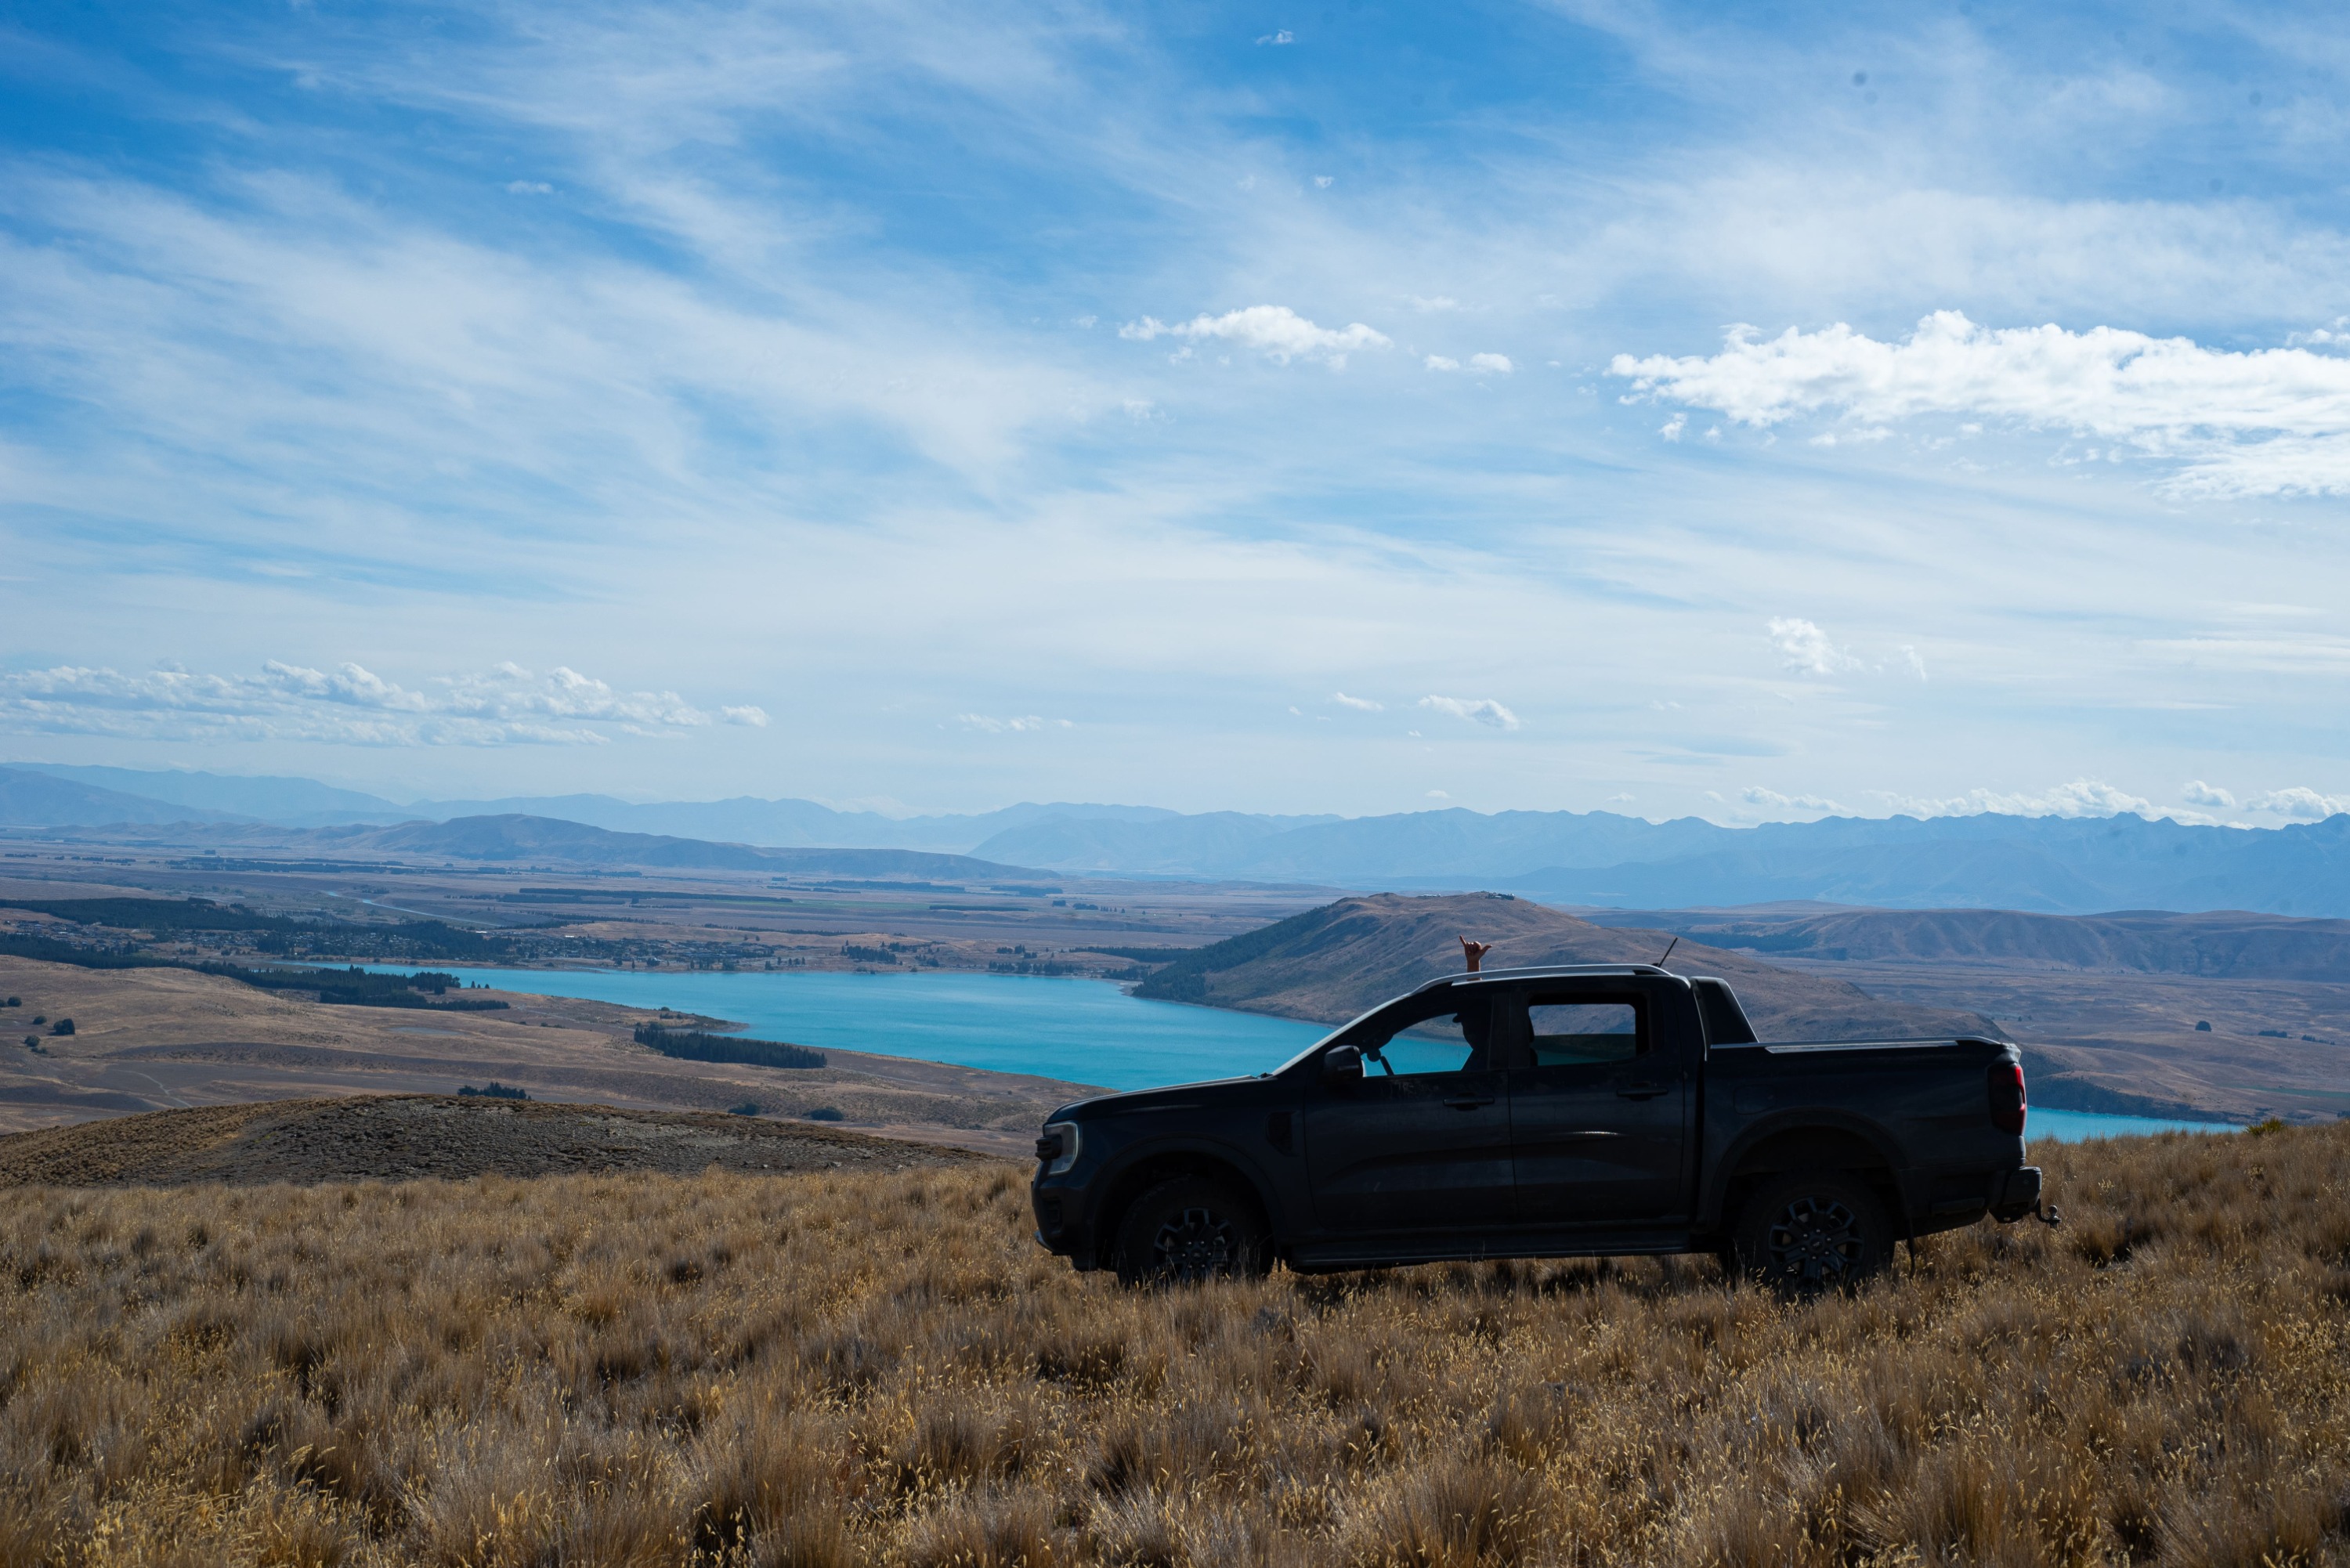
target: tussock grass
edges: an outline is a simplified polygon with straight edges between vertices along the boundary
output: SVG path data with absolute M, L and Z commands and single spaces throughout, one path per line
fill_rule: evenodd
M 848 1564 L 1681 1563 L 2350 1563 L 2350 1127 L 2039 1149 L 2070 1219 L 2065 1230 L 1981 1227 L 1925 1242 L 1918 1263 L 1846 1298 L 1785 1303 L 1688 1260 L 1462 1266 L 1132 1295 L 1041 1254 L 1027 1238 L 1024 1172 L 997 1166 L 883 1175 L 573 1177 L 441 1184 L 15 1192 L 0 1231 L 0 1561 L 15 1563 Z

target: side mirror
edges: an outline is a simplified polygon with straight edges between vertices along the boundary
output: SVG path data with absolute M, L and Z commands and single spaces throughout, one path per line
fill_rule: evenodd
M 1322 1059 L 1321 1073 L 1325 1085 L 1359 1084 L 1365 1076 L 1361 1053 L 1353 1045 L 1339 1045 L 1328 1051 Z

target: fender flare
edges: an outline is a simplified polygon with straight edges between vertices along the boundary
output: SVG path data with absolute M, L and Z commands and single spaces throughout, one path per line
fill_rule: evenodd
M 1766 1114 L 1739 1133 L 1724 1149 L 1701 1186 L 1696 1220 L 1701 1227 L 1720 1225 L 1730 1187 L 1748 1158 L 1759 1147 L 1773 1139 L 1788 1134 L 1829 1133 L 1853 1138 L 1875 1153 L 1894 1186 L 1897 1198 L 1906 1210 L 1910 1205 L 1910 1195 L 1899 1143 L 1883 1125 L 1853 1112 L 1828 1107 L 1794 1108 Z
M 1153 1165 L 1191 1163 L 1224 1168 L 1239 1179 L 1262 1210 L 1276 1245 L 1296 1231 L 1294 1219 L 1281 1200 L 1279 1186 L 1253 1156 L 1223 1140 L 1192 1134 L 1145 1140 L 1123 1149 L 1087 1184 L 1102 1194 L 1089 1222 L 1097 1247 L 1107 1247 L 1114 1237 L 1116 1215 L 1143 1189 L 1135 1179 L 1139 1172 Z

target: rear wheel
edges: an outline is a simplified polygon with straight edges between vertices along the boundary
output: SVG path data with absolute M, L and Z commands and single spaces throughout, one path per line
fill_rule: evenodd
M 1769 1179 L 1753 1191 L 1742 1208 L 1732 1248 L 1740 1270 L 1754 1280 L 1788 1293 L 1809 1294 L 1852 1286 L 1882 1269 L 1890 1259 L 1892 1238 L 1882 1203 L 1866 1183 L 1841 1170 L 1813 1170 Z
M 1149 1189 L 1128 1208 L 1119 1225 L 1114 1247 L 1114 1264 L 1120 1282 L 1129 1286 L 1154 1283 L 1196 1282 L 1216 1278 L 1260 1276 L 1269 1266 L 1268 1238 L 1254 1204 L 1228 1185 L 1200 1177 L 1177 1177 Z

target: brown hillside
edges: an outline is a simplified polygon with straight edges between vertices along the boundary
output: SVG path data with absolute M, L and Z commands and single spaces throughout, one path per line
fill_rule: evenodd
M 2064 917 L 2017 911 L 1946 910 L 1851 910 L 1782 921 L 1737 919 L 1717 915 L 1659 916 L 1675 928 L 1736 946 L 1809 959 L 1981 961 L 2105 971 L 2339 981 L 2350 979 L 2350 920 L 2305 919 L 2238 911 L 2194 913 L 2132 912 L 2090 917 Z
M 1768 1564 L 1774 1568 L 2207 1568 L 2350 1563 L 2350 1127 L 2033 1147 L 2068 1219 L 2063 1229 L 1982 1224 L 1920 1241 L 1917 1260 L 1852 1295 L 1787 1303 L 1690 1258 L 1467 1265 L 1138 1293 L 1039 1252 L 1019 1170 L 1003 1163 L 891 1174 L 573 1176 L 532 1181 L 16 1191 L 0 1210 L 1 1563 L 97 1568 L 224 1564 L 625 1568 L 1594 1568 Z
M 894 1171 L 967 1163 L 982 1158 L 963 1151 L 749 1116 L 652 1113 L 600 1106 L 428 1096 L 378 1096 L 207 1106 L 132 1116 L 0 1137 L 0 1187 L 170 1186 L 211 1181 L 233 1184 L 543 1176 L 632 1171 L 692 1175 L 714 1167 L 740 1172 L 788 1173 L 846 1168 Z
M 1434 978 L 1461 971 L 1461 934 L 1492 944 L 1486 969 L 1553 964 L 1656 962 L 1674 939 L 1667 932 L 1602 927 L 1525 899 L 1489 893 L 1431 897 L 1385 894 L 1345 898 L 1252 933 L 1198 950 L 1150 977 L 1138 994 L 1336 1023 Z M 1669 966 L 1676 972 L 1719 976 L 1734 986 L 1760 1035 L 1766 1039 L 1849 1039 L 1997 1032 L 1977 1013 L 1884 1002 L 1840 981 L 1788 971 L 1748 956 L 1683 940 L 1672 951 Z

